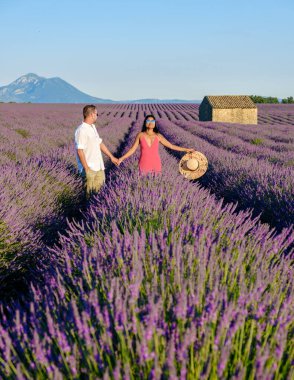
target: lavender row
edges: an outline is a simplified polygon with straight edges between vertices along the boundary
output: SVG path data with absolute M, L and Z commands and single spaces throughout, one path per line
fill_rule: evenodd
M 271 135 L 274 139 L 275 133 L 277 130 L 277 137 L 288 137 L 280 133 L 287 127 L 292 127 L 294 124 L 294 105 L 257 105 L 258 109 L 258 126 L 250 125 L 243 126 L 245 125 L 226 123 L 221 123 L 221 126 L 224 126 L 231 130 L 237 129 L 235 130 L 242 132 L 243 130 L 255 132 L 257 129 L 262 134 L 267 132 L 270 128 L 269 138 Z M 158 112 L 162 118 L 174 118 L 178 120 L 197 122 L 199 121 L 199 104 L 114 104 L 103 105 L 103 112 L 109 115 L 119 115 L 121 111 L 128 113 L 129 117 L 133 117 L 135 113 L 140 110 L 144 112 L 151 113 Z M 214 123 L 216 127 L 220 126 L 220 123 Z
M 206 190 L 182 178 L 177 172 L 177 161 L 162 150 L 163 175 L 139 177 L 136 156 L 126 161 L 123 167 L 113 169 L 106 186 L 93 201 L 83 222 L 69 224 L 68 232 L 61 240 L 61 247 L 52 251 L 52 262 L 59 264 L 57 273 L 44 289 L 32 288 L 33 300 L 26 308 L 17 308 L 12 315 L 2 318 L 0 329 L 0 374 L 4 377 L 14 376 L 21 378 L 75 379 L 81 376 L 118 379 L 205 378 L 287 378 L 293 375 L 290 334 L 293 320 L 293 270 L 290 265 L 292 236 L 289 229 L 278 235 L 251 217 L 249 211 L 236 213 L 236 206 L 231 204 L 224 205 Z M 140 126 L 135 122 L 128 140 L 127 150 Z
M 72 145 L 75 128 L 82 122 L 82 105 L 54 105 L 10 104 L 1 104 L 0 109 L 0 148 L 1 154 L 0 161 L 2 165 L 13 163 L 17 164 L 29 158 L 39 157 L 53 152 L 57 149 Z M 97 128 L 101 132 L 114 122 L 129 125 L 132 120 L 126 113 L 123 117 L 121 112 L 119 116 L 107 115 L 105 107 L 99 106 L 99 113 L 103 116 L 98 118 Z M 72 162 L 74 163 L 76 155 L 72 154 Z
M 209 168 L 202 180 L 201 183 L 208 187 L 217 195 L 224 198 L 229 201 L 237 201 L 241 208 L 254 208 L 255 215 L 261 214 L 262 220 L 280 229 L 292 225 L 294 212 L 292 198 L 293 200 L 293 169 L 290 167 L 281 167 L 277 165 L 270 164 L 263 160 L 259 160 L 241 154 L 237 154 L 220 149 L 199 138 L 195 132 L 187 127 L 188 131 L 164 120 L 159 120 L 160 128 L 164 134 L 170 138 L 174 143 L 189 146 L 194 146 L 196 150 L 203 152 L 207 156 L 209 163 Z
M 261 124 L 276 124 L 278 127 L 280 123 L 283 124 L 289 124 L 293 126 L 294 124 L 294 107 L 292 104 L 282 105 L 268 105 L 264 104 L 258 106 L 259 120 Z
M 190 131 L 194 134 L 204 139 L 213 145 L 223 149 L 258 159 L 266 159 L 270 163 L 276 164 L 277 163 L 283 166 L 293 166 L 293 146 L 294 138 L 292 125 L 281 125 L 283 126 L 271 125 L 263 126 L 232 124 L 192 121 L 187 116 L 189 112 L 172 111 L 159 111 L 162 107 L 155 107 L 150 105 L 149 111 L 152 112 L 161 119 L 166 120 L 166 119 L 179 126 Z M 294 107 L 288 110 L 292 111 L 289 115 L 294 121 Z
M 81 110 L 76 106 L 46 105 L 18 104 L 2 104 L 0 107 L 0 136 L 1 164 L 3 165 L 12 163 L 16 164 L 28 159 L 48 154 L 49 152 L 66 146 L 72 142 L 74 129 L 82 120 Z
M 282 166 L 294 166 L 294 154 L 293 143 L 289 144 L 270 141 L 267 142 L 256 134 L 254 138 L 246 133 L 228 133 L 228 131 L 221 131 L 221 127 L 216 128 L 218 129 L 211 128 L 212 124 L 206 123 L 201 125 L 189 122 L 179 122 L 171 121 L 175 124 L 203 139 L 213 145 L 224 150 L 261 160 L 265 160 L 269 163 L 278 164 Z
M 157 107 L 152 107 L 150 104 L 149 111 L 155 113 L 161 118 L 169 120 L 179 125 L 182 123 L 189 123 L 204 132 L 206 128 L 214 131 L 218 134 L 224 134 L 237 137 L 253 144 L 258 137 L 259 141 L 259 144 L 279 151 L 288 150 L 293 147 L 294 138 L 292 125 L 285 123 L 281 125 L 274 125 L 270 124 L 266 125 L 246 125 L 231 123 L 201 122 L 195 116 L 191 117 L 190 112 L 186 111 L 180 111 L 175 109 L 174 111 L 161 111 L 161 108 Z M 294 123 L 294 107 L 291 116 Z M 199 109 L 195 107 L 195 113 Z
M 19 162 L 12 161 L 3 166 L 0 178 L 1 193 L 0 200 L 0 226 L 2 234 L 1 241 L 0 266 L 0 289 L 12 290 L 11 286 L 16 287 L 16 282 L 23 278 L 23 273 L 29 273 L 30 277 L 34 270 L 39 273 L 47 257 L 44 243 L 51 244 L 57 237 L 58 229 L 63 230 L 67 218 L 77 215 L 80 208 L 84 192 L 81 178 L 77 175 L 73 137 L 74 126 L 71 126 L 70 143 L 64 147 L 51 148 L 50 143 L 46 146 L 46 140 L 42 138 L 42 142 L 48 150 L 47 154 L 27 159 L 25 157 Z M 129 128 L 130 120 L 126 118 L 121 118 L 101 127 L 103 139 L 115 152 L 123 143 L 125 134 Z M 37 137 L 46 136 L 47 125 L 39 124 L 39 129 L 33 129 L 31 133 Z M 111 164 L 106 160 L 107 168 Z M 31 137 L 30 144 L 35 143 Z

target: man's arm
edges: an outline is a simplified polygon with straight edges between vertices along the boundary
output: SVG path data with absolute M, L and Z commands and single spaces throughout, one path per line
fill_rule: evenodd
M 118 165 L 118 159 L 112 155 L 112 154 L 105 145 L 104 143 L 101 143 L 100 146 L 101 151 L 110 158 L 113 163 L 117 165 Z
M 86 173 L 89 169 L 90 169 L 88 165 L 87 164 L 85 156 L 84 151 L 83 149 L 77 149 L 77 152 L 82 165 Z

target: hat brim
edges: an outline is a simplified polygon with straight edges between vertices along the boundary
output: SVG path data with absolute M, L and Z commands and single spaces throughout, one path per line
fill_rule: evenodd
M 182 158 L 179 163 L 179 170 L 182 175 L 186 178 L 192 180 L 197 179 L 203 176 L 207 170 L 208 166 L 208 161 L 204 154 L 201 153 L 201 152 L 195 151 L 194 152 L 185 154 Z M 197 169 L 195 170 L 190 170 L 187 166 L 187 161 L 192 158 L 194 158 L 198 161 L 199 165 Z

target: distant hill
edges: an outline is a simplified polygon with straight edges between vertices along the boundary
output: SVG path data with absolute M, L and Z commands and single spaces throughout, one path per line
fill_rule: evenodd
M 22 76 L 7 86 L 0 87 L 0 101 L 5 102 L 21 102 L 44 103 L 109 103 L 113 101 L 107 99 L 102 99 L 90 96 L 80 91 L 65 81 L 58 77 L 50 78 L 44 78 L 32 73 Z
M 86 94 L 80 91 L 76 88 L 60 78 L 56 77 L 52 78 L 44 78 L 32 73 L 24 75 L 8 85 L 0 87 L 0 102 L 10 102 L 25 103 L 29 102 L 34 103 L 95 103 L 135 103 L 139 104 L 154 103 L 199 103 L 202 101 L 196 100 L 191 100 L 169 99 L 162 100 L 158 99 L 144 99 L 134 100 L 116 101 L 108 99 L 97 98 Z
M 156 99 L 150 98 L 152 99 L 147 99 L 129 100 L 119 102 L 121 103 L 132 103 L 139 104 L 158 103 L 191 103 L 196 104 L 194 103 L 200 104 L 201 102 L 201 100 L 191 100 L 173 99 Z

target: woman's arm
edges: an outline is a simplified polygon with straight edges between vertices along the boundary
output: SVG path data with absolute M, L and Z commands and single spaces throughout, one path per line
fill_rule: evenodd
M 139 132 L 136 137 L 134 142 L 131 148 L 120 158 L 119 159 L 119 164 L 127 158 L 131 156 L 133 154 L 134 154 L 139 144 L 139 139 L 141 135 L 141 132 Z
M 194 149 L 186 148 L 182 147 L 172 144 L 164 137 L 160 134 L 158 134 L 159 140 L 162 145 L 173 150 L 187 152 L 192 152 L 196 150 Z

